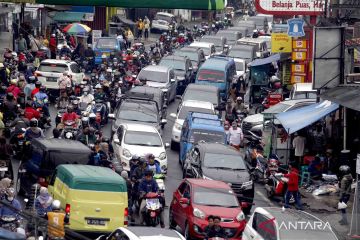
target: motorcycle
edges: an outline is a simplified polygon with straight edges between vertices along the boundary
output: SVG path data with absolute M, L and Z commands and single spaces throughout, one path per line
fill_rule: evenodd
M 279 197 L 284 198 L 285 194 L 287 190 L 287 184 L 288 180 L 285 176 L 284 178 L 282 173 L 274 173 L 270 175 L 265 185 L 266 192 L 269 199 L 276 197 Z M 293 203 L 296 201 L 295 200 L 292 195 L 289 202 L 289 203 Z
M 144 217 L 145 222 L 147 226 L 151 226 L 156 227 L 160 222 L 160 216 L 162 209 L 162 204 L 160 203 L 159 194 L 157 193 L 149 192 L 151 193 L 147 193 L 144 197 L 146 203 Z
M 65 121 L 64 124 L 64 128 L 62 132 L 62 138 L 66 139 L 70 139 L 75 140 L 77 135 L 76 121 Z
M 277 91 L 272 89 L 266 88 L 261 88 L 262 92 L 261 93 L 261 98 L 263 98 L 263 100 L 260 106 L 259 106 L 255 109 L 255 113 L 260 113 L 264 111 L 266 109 L 270 108 L 270 107 L 275 105 L 280 102 L 283 101 L 283 94 L 281 93 L 275 92 Z
M 251 163 L 252 159 L 252 155 L 251 157 L 254 148 L 258 145 L 261 144 L 262 138 L 263 137 L 259 136 L 251 131 L 248 131 L 248 135 L 245 136 L 245 144 L 246 148 L 245 155 L 245 160 L 249 165 L 253 164 Z
M 96 100 L 95 103 L 94 108 L 94 112 L 96 116 L 96 120 L 97 124 L 101 125 L 105 125 L 108 121 L 107 115 L 108 117 L 108 111 L 106 103 L 105 104 L 103 100 Z

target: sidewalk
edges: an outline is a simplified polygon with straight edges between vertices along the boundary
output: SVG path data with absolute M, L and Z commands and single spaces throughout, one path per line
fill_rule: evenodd
M 8 32 L 0 32 L 0 62 L 4 61 L 3 60 L 3 57 L 5 48 L 9 48 L 12 49 L 12 33 Z

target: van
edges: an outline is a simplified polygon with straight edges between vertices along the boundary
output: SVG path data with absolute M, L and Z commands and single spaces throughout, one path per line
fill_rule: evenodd
M 200 42 L 207 42 L 215 44 L 216 54 L 222 54 L 224 51 L 225 45 L 227 44 L 227 40 L 226 37 L 220 36 L 206 35 L 200 39 Z
M 151 31 L 153 32 L 158 31 L 162 32 L 163 31 L 169 31 L 170 29 L 170 25 L 175 23 L 175 26 L 174 26 L 176 29 L 176 17 L 172 14 L 165 12 L 157 12 L 152 22 L 151 27 Z
M 52 176 L 48 186 L 49 194 L 55 199 L 60 200 L 62 209 L 69 215 L 69 224 L 66 226 L 73 231 L 82 232 L 109 233 L 120 227 L 128 225 L 128 205 L 127 186 L 125 180 L 114 171 L 108 168 L 86 165 L 77 165 L 68 164 L 66 165 L 59 165 Z
M 313 89 L 313 84 L 311 83 L 295 83 L 292 87 L 291 92 L 290 90 L 290 95 L 289 99 L 293 100 L 298 99 L 316 99 L 317 97 L 317 90 L 315 89 Z
M 214 43 L 208 42 L 193 42 L 187 47 L 194 48 L 198 48 L 202 49 L 205 56 L 205 59 L 209 59 L 208 58 L 216 53 L 216 49 Z
M 235 27 L 231 27 L 226 30 L 231 31 L 236 31 L 241 33 L 243 37 L 251 37 L 252 35 L 252 29 L 250 32 L 249 27 L 243 26 L 237 26 Z
M 201 141 L 209 143 L 226 143 L 226 138 L 223 125 L 221 119 L 217 115 L 209 114 L 202 113 L 190 112 L 184 122 L 182 128 L 180 140 L 179 163 L 183 165 L 187 154 L 193 146 L 195 144 Z
M 248 45 L 255 46 L 256 48 L 256 57 L 259 58 L 264 58 L 269 56 L 268 48 L 267 46 L 267 42 L 265 39 L 257 38 L 240 38 L 242 39 L 237 40 L 236 45 Z
M 251 34 L 256 28 L 256 25 L 255 21 L 251 21 L 247 20 L 249 21 L 239 21 L 238 23 L 234 24 L 236 27 L 248 27 Z
M 266 34 L 269 28 L 268 25 L 268 20 L 266 16 L 252 16 L 247 19 L 254 22 L 255 22 L 256 26 L 256 28 L 259 30 L 263 30 Z
M 236 58 L 240 58 L 245 60 L 247 64 L 254 60 L 256 57 L 256 46 L 246 45 L 234 45 L 229 51 L 228 56 L 231 57 Z
M 226 37 L 228 46 L 232 46 L 235 45 L 237 40 L 243 37 L 242 33 L 238 31 L 228 30 L 221 30 L 216 33 L 216 36 L 221 36 Z
M 218 87 L 220 91 L 220 95 L 224 101 L 227 99 L 229 89 L 232 82 L 233 78 L 236 74 L 236 68 L 234 60 L 231 58 L 226 57 L 214 56 L 205 61 L 205 62 L 198 71 L 195 81 L 196 84 L 205 85 L 210 85 Z
M 96 64 L 100 64 L 102 61 L 102 56 L 105 55 L 107 59 L 109 58 L 111 53 L 113 53 L 117 56 L 120 56 L 121 51 L 126 50 L 125 41 L 119 38 L 113 37 L 102 37 L 97 39 L 98 40 L 94 43 L 95 63 Z

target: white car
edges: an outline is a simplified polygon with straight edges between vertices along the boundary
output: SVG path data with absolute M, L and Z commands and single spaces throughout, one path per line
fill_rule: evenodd
M 35 73 L 39 81 L 41 81 L 44 86 L 48 89 L 59 89 L 57 81 L 59 77 L 61 77 L 66 70 L 72 77 L 72 80 L 76 83 L 80 83 L 84 78 L 85 74 L 81 70 L 77 63 L 72 61 L 62 60 L 46 59 L 41 62 L 39 67 Z
M 240 76 L 244 76 L 243 77 L 246 83 L 248 83 L 248 73 L 249 73 L 247 69 L 247 64 L 245 59 L 235 58 L 234 59 L 234 60 L 236 68 L 236 78 L 237 80 Z
M 176 23 L 176 17 L 172 14 L 164 12 L 158 12 L 152 22 L 151 29 L 153 31 L 167 31 L 171 29 L 169 27 L 171 23 Z M 175 27 L 176 29 L 176 26 Z
M 189 112 L 197 112 L 202 113 L 215 114 L 215 112 L 213 104 L 209 102 L 205 102 L 192 100 L 186 100 L 188 101 L 183 101 L 181 105 L 179 106 L 177 114 L 173 113 L 170 114 L 171 117 L 176 118 L 172 131 L 171 148 L 171 149 L 175 149 L 176 148 L 176 144 L 180 142 L 180 137 L 182 128 L 184 121 L 187 116 Z
M 199 48 L 203 50 L 205 57 L 205 59 L 209 59 L 208 58 L 216 53 L 216 49 L 214 43 L 204 42 L 193 42 L 187 47 L 194 48 Z
M 291 209 L 283 209 L 275 207 L 257 207 L 247 223 L 242 235 L 242 240 L 283 240 L 296 239 L 317 240 L 321 239 L 332 240 L 337 240 L 338 238 L 332 230 L 330 225 L 315 216 L 303 211 Z
M 167 171 L 167 156 L 165 148 L 170 144 L 164 144 L 161 137 L 159 132 L 157 131 L 155 127 L 146 125 L 129 123 L 120 125 L 116 132 L 114 133 L 112 143 L 116 157 L 121 160 L 124 170 L 129 171 L 130 169 L 129 160 L 135 155 L 142 157 L 149 153 L 154 154 L 155 158 L 160 164 L 161 168 L 164 173 Z
M 100 236 L 97 240 L 187 240 L 180 233 L 174 230 L 161 228 L 147 227 L 142 227 L 138 226 L 136 227 L 120 227 L 110 234 L 108 236 L 104 235 Z

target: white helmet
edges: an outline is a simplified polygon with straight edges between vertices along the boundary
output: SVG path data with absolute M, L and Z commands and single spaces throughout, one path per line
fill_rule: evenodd
M 112 73 L 112 69 L 110 68 L 109 68 L 105 71 L 108 73 Z
M 52 210 L 60 210 L 61 204 L 62 203 L 58 200 L 54 200 L 52 203 Z
M 101 89 L 102 88 L 100 84 L 98 83 L 95 87 L 95 89 Z

